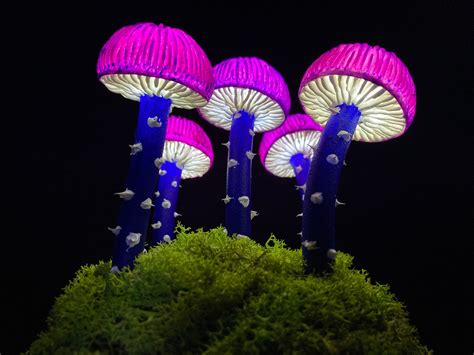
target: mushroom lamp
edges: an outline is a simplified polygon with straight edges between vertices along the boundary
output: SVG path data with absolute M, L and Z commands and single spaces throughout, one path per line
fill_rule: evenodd
M 335 218 L 336 196 L 341 171 L 346 153 L 352 140 L 367 142 L 382 142 L 402 135 L 412 123 L 416 107 L 416 96 L 414 83 L 407 68 L 396 55 L 382 48 L 365 44 L 343 44 L 327 52 L 313 62 L 304 75 L 299 91 L 299 99 L 305 111 L 325 128 L 316 151 L 312 159 L 305 192 L 303 212 L 303 253 L 305 260 L 307 273 L 326 271 L 328 264 L 335 255 Z
M 204 52 L 192 38 L 181 30 L 151 23 L 141 23 L 124 27 L 114 33 L 101 50 L 97 65 L 98 78 L 109 90 L 140 103 L 139 115 L 135 133 L 135 140 L 131 146 L 131 161 L 125 191 L 116 194 L 123 200 L 118 220 L 118 226 L 110 229 L 116 236 L 112 263 L 115 269 L 133 265 L 134 257 L 143 250 L 152 204 L 153 193 L 158 181 L 158 171 L 154 162 L 162 156 L 168 117 L 172 107 L 191 109 L 205 105 L 212 94 L 213 82 L 212 67 Z
M 283 78 L 276 70 L 263 60 L 253 57 L 242 57 L 228 59 L 216 65 L 213 70 L 214 76 L 216 81 L 214 91 L 208 104 L 198 110 L 203 118 L 216 126 L 230 131 L 229 142 L 224 144 L 229 148 L 228 156 L 226 194 L 224 201 L 226 205 L 225 220 L 226 228 L 230 235 L 234 233 L 245 236 L 251 236 L 251 162 L 255 155 L 253 151 L 253 139 L 255 132 L 263 132 L 271 130 L 282 124 L 289 110 L 290 104 L 290 97 L 288 88 Z
M 213 162 L 214 156 L 211 143 L 209 138 L 201 127 L 193 121 L 176 116 L 169 116 L 168 123 L 162 160 L 158 163 L 160 164 L 158 189 L 155 193 L 155 207 L 152 226 L 153 244 L 164 242 L 170 242 L 174 237 L 175 219 L 178 215 L 176 209 L 180 184 L 181 179 L 189 179 L 203 176 L 211 167 Z
M 262 164 L 268 172 L 276 176 L 284 178 L 296 178 L 297 188 L 300 192 L 302 200 L 306 186 L 306 181 L 313 152 L 319 141 L 323 127 L 306 114 L 294 114 L 287 117 L 283 124 L 273 130 L 264 133 L 259 148 L 259 156 Z

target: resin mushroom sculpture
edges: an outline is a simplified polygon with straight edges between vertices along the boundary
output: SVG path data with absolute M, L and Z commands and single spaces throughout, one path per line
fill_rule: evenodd
M 412 123 L 416 107 L 416 95 L 414 82 L 407 68 L 395 54 L 379 47 L 366 44 L 343 44 L 325 53 L 314 62 L 305 73 L 299 89 L 299 99 L 305 111 L 325 128 L 312 160 L 306 186 L 303 211 L 303 254 L 306 265 L 306 273 L 320 272 L 327 270 L 328 265 L 335 256 L 335 216 L 336 198 L 340 175 L 346 153 L 352 140 L 364 142 L 382 142 L 402 135 Z
M 175 218 L 179 215 L 176 211 L 180 181 L 186 179 L 201 177 L 211 168 L 214 157 L 212 146 L 209 138 L 201 127 L 191 120 L 176 116 L 170 116 L 168 122 L 166 137 L 163 154 L 160 164 L 158 189 L 155 193 L 155 207 L 152 226 L 153 230 L 153 244 L 164 242 L 169 242 L 174 238 Z
M 230 137 L 228 142 L 224 144 L 228 147 L 228 154 L 226 196 L 223 200 L 226 205 L 225 218 L 225 225 L 229 235 L 236 234 L 249 237 L 251 233 L 251 217 L 256 214 L 251 209 L 251 172 L 252 160 L 256 154 L 252 151 L 254 134 L 271 130 L 282 124 L 290 108 L 290 97 L 288 88 L 282 76 L 266 62 L 258 58 L 250 57 L 242 57 L 228 59 L 216 65 L 213 70 L 214 76 L 216 81 L 214 91 L 208 104 L 198 110 L 203 118 L 216 126 L 230 131 Z
M 306 186 L 306 181 L 313 152 L 319 141 L 323 127 L 306 114 L 294 114 L 287 117 L 283 124 L 271 131 L 264 133 L 259 148 L 259 156 L 262 164 L 268 172 L 276 176 L 284 178 L 296 178 L 297 188 L 300 192 L 302 200 Z
M 189 110 L 206 104 L 212 93 L 214 83 L 211 65 L 204 52 L 192 38 L 181 30 L 151 23 L 141 23 L 124 27 L 114 33 L 101 50 L 97 65 L 98 78 L 110 91 L 120 94 L 126 98 L 139 102 L 140 106 L 134 141 L 131 145 L 131 161 L 125 190 L 116 194 L 123 200 L 118 219 L 118 225 L 114 228 L 109 228 L 116 236 L 112 261 L 114 271 L 125 266 L 132 266 L 136 255 L 142 251 L 149 222 L 154 190 L 158 182 L 158 169 L 155 165 L 155 160 L 162 158 L 168 116 L 173 106 Z

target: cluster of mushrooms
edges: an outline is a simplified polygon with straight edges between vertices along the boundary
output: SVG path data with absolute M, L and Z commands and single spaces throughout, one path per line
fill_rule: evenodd
M 269 172 L 280 177 L 295 179 L 303 201 L 302 248 L 307 273 L 324 272 L 335 255 L 335 209 L 340 203 L 336 197 L 340 174 L 351 141 L 378 142 L 392 139 L 404 133 L 413 121 L 416 104 L 415 86 L 407 68 L 394 54 L 379 47 L 366 44 L 344 44 L 330 50 L 315 60 L 305 73 L 299 89 L 299 98 L 305 113 L 290 115 L 290 94 L 284 79 L 275 69 L 263 60 L 252 57 L 229 58 L 213 67 L 201 47 L 187 34 L 181 30 L 151 23 L 140 23 L 124 27 L 114 33 L 101 50 L 97 66 L 98 79 L 111 91 L 141 103 L 134 141 L 130 146 L 130 168 L 124 191 L 116 193 L 122 200 L 117 226 L 109 229 L 116 235 L 112 262 L 114 271 L 133 266 L 134 258 L 143 251 L 149 225 L 153 231 L 151 244 L 170 242 L 174 237 L 177 199 L 181 180 L 202 176 L 211 168 L 214 157 L 210 140 L 202 128 L 192 120 L 171 115 L 172 108 L 197 109 L 201 117 L 217 127 L 230 131 L 228 142 L 224 144 L 228 149 L 225 207 L 225 226 L 230 236 L 251 237 L 251 221 L 258 213 L 252 210 L 251 176 L 254 134 L 264 132 L 258 153 L 262 163 Z

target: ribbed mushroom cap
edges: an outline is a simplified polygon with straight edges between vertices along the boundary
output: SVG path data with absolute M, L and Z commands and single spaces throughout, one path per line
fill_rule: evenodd
M 255 118 L 254 132 L 263 132 L 276 128 L 282 123 L 288 113 L 291 101 L 288 88 L 282 76 L 271 66 L 263 60 L 252 57 L 228 59 L 216 65 L 213 70 L 215 80 L 215 88 L 209 103 L 205 106 L 199 109 L 201 116 L 213 124 L 223 129 L 230 130 L 232 122 L 232 115 L 241 110 L 254 114 Z
M 391 139 L 403 134 L 413 121 L 416 107 L 416 90 L 411 76 L 405 64 L 393 53 L 379 47 L 366 44 L 343 44 L 323 54 L 309 67 L 304 76 L 299 91 L 299 97 L 305 111 L 307 113 L 324 126 L 332 114 L 330 109 L 342 103 L 355 104 L 362 113 L 359 123 L 353 136 L 354 140 L 370 142 L 376 142 Z
M 294 114 L 287 117 L 283 124 L 271 131 L 264 133 L 259 148 L 259 157 L 266 170 L 275 175 L 281 177 L 295 177 L 294 170 L 290 162 L 291 157 L 296 154 L 301 153 L 311 159 L 314 151 L 311 147 L 315 147 L 319 141 L 323 127 L 313 120 L 310 116 L 303 114 Z
M 189 109 L 205 105 L 211 96 L 214 82 L 211 65 L 206 55 L 199 45 L 187 34 L 181 30 L 151 23 L 140 23 L 124 27 L 115 32 L 103 47 L 100 53 L 97 65 L 97 72 L 100 80 L 108 89 L 129 99 L 138 101 L 141 95 L 156 95 L 171 99 L 174 106 Z
M 182 169 L 182 174 L 181 178 L 184 179 L 199 177 L 205 174 L 211 167 L 213 163 L 214 155 L 211 142 L 209 138 L 201 127 L 196 123 L 188 119 L 176 116 L 170 116 L 168 120 L 163 156 L 164 160 L 177 163 Z

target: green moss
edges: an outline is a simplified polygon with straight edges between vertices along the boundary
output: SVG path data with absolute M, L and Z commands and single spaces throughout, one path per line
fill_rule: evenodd
M 48 327 L 30 347 L 30 354 L 96 354 L 119 353 L 142 354 L 189 354 L 194 353 L 217 354 L 260 354 L 357 353 L 372 354 L 427 353 L 428 349 L 420 344 L 413 326 L 409 324 L 406 310 L 389 291 L 387 286 L 371 283 L 366 272 L 352 269 L 352 257 L 339 252 L 332 274 L 325 277 L 303 276 L 303 261 L 300 250 L 290 250 L 272 235 L 264 247 L 249 239 L 228 238 L 222 228 L 192 232 L 178 225 L 176 240 L 169 244 L 160 245 L 141 255 L 134 270 L 127 270 L 117 275 L 110 273 L 110 262 L 84 266 L 57 299 L 48 319 Z

